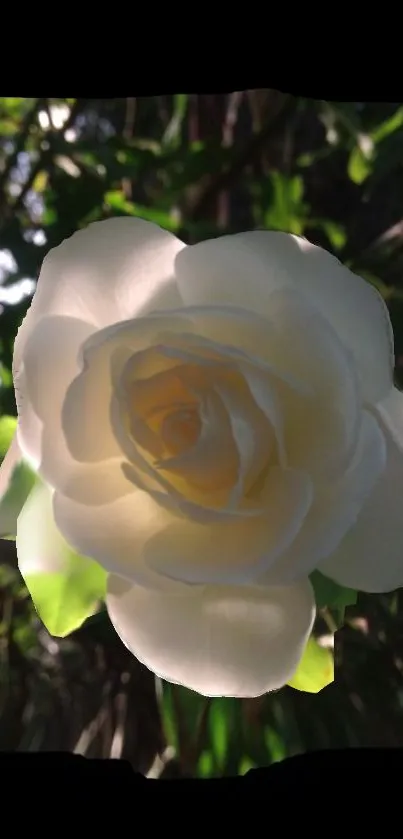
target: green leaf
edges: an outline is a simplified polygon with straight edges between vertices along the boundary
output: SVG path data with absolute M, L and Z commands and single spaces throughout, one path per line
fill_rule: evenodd
M 88 617 L 97 612 L 100 604 L 105 599 L 106 591 L 107 572 L 94 561 L 81 557 L 66 547 L 64 556 L 65 568 L 64 572 L 40 573 L 27 574 L 24 578 L 27 587 L 39 616 L 50 634 L 59 637 L 64 637 L 80 627 Z
M 292 679 L 288 683 L 289 686 L 300 691 L 312 693 L 317 693 L 334 681 L 334 661 L 332 653 L 329 649 L 320 646 L 315 638 L 311 637 L 308 642 L 298 667 Z
M 269 725 L 265 727 L 264 734 L 264 739 L 267 751 L 271 762 L 274 762 L 282 760 L 287 756 L 287 748 L 285 743 L 279 732 L 273 727 Z
M 340 225 L 330 220 L 320 220 L 319 225 L 325 232 L 329 239 L 332 246 L 336 249 L 340 249 L 344 247 L 347 239 L 347 236 L 344 228 Z
M 350 178 L 354 183 L 359 184 L 363 183 L 372 171 L 372 161 L 367 157 L 364 154 L 360 147 L 356 146 L 351 153 L 348 164 L 348 174 Z
M 18 523 L 18 567 L 38 613 L 50 634 L 60 637 L 64 637 L 79 628 L 85 620 L 97 611 L 106 594 L 107 572 L 93 560 L 79 555 L 69 546 L 58 529 L 54 520 L 52 491 L 44 482 L 37 481 L 19 516 Z
M 320 609 L 327 607 L 337 609 L 344 609 L 350 605 L 354 605 L 357 601 L 357 591 L 341 586 L 318 571 L 314 571 L 310 576 L 310 580 L 314 590 L 317 608 Z
M 214 762 L 212 752 L 206 750 L 202 752 L 198 761 L 196 775 L 197 777 L 206 778 L 211 778 L 214 774 Z
M 36 481 L 36 476 L 31 470 L 25 462 L 22 461 L 16 465 L 13 471 L 6 491 L 0 500 L 0 538 L 15 538 L 17 526 L 17 519 Z
M 117 212 L 141 218 L 145 220 L 150 221 L 164 228 L 173 232 L 177 231 L 180 225 L 179 220 L 169 213 L 164 211 L 138 205 L 128 200 L 120 190 L 113 190 L 106 193 L 104 199 L 104 204 Z
M 272 190 L 272 199 L 271 204 L 264 217 L 264 222 L 265 226 L 271 229 L 286 230 L 299 236 L 302 232 L 306 214 L 306 208 L 303 202 L 304 185 L 303 180 L 300 176 L 296 176 L 289 178 L 277 172 L 273 172 L 270 179 Z
M 5 415 L 0 418 L 0 459 L 4 458 L 9 448 L 15 433 L 17 425 L 17 419 L 12 416 Z
M 211 705 L 209 711 L 209 727 L 211 747 L 214 757 L 221 770 L 225 764 L 230 738 L 231 708 L 231 700 L 216 697 L 211 701 Z
M 11 137 L 17 132 L 18 128 L 14 120 L 10 119 L 0 119 L 0 136 L 5 137 Z
M 399 108 L 389 119 L 384 122 L 371 133 L 371 137 L 375 144 L 379 142 L 401 127 L 402 127 L 403 123 L 403 108 Z
M 164 733 L 168 744 L 174 748 L 176 753 L 179 753 L 180 745 L 179 743 L 178 730 L 175 717 L 175 709 L 173 691 L 173 686 L 165 681 L 162 685 L 162 695 L 160 704 Z
M 22 459 L 17 444 L 10 453 L 10 458 L 5 462 L 5 458 L 11 446 L 17 428 L 17 419 L 12 416 L 5 415 L 0 418 L 0 459 L 2 463 L 1 470 L 0 515 L 0 538 L 15 538 L 18 516 L 27 498 L 35 483 L 36 477 L 27 464 Z
M 0 360 L 0 387 L 5 388 L 10 388 L 13 384 L 13 380 L 12 373 Z M 0 133 L 1 135 L 1 128 Z
M 244 775 L 251 770 L 257 768 L 256 763 L 247 756 L 244 756 L 241 760 L 239 765 L 238 774 L 240 775 Z

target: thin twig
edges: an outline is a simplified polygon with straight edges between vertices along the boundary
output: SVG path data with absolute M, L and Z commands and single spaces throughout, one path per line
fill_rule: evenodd
M 239 110 L 244 94 L 243 92 L 234 92 L 229 95 L 222 133 L 222 146 L 229 149 L 233 144 L 235 130 L 238 118 Z M 230 197 L 228 189 L 221 191 L 218 197 L 217 218 L 217 226 L 224 229 L 229 225 L 230 203 Z
M 136 115 L 137 103 L 135 97 L 127 97 L 126 102 L 125 122 L 123 130 L 123 136 L 125 140 L 130 141 L 134 134 L 134 128 Z M 132 200 L 132 184 L 130 178 L 122 178 L 122 189 L 125 196 L 128 200 Z
M 289 116 L 289 105 L 291 97 L 285 94 L 275 100 L 270 115 L 261 130 L 255 134 L 225 170 L 202 186 L 198 193 L 193 199 L 191 206 L 187 206 L 186 219 L 193 222 L 203 219 L 211 203 L 220 192 L 230 187 L 234 181 L 243 171 L 248 164 L 253 161 L 273 131 L 279 129 Z

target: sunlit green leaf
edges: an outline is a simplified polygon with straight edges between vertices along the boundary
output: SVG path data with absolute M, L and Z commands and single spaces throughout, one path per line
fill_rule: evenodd
M 175 216 L 161 210 L 157 210 L 149 207 L 140 206 L 126 199 L 124 193 L 119 190 L 114 190 L 106 193 L 104 200 L 106 205 L 119 212 L 129 215 L 139 217 L 152 222 L 173 232 L 178 230 L 180 222 Z
M 106 594 L 107 572 L 95 562 L 81 557 L 66 548 L 65 563 L 65 570 L 61 573 L 40 573 L 30 574 L 24 577 L 25 582 L 39 616 L 50 634 L 59 637 L 64 637 L 80 627 L 86 619 L 97 611 Z
M 6 388 L 11 387 L 13 383 L 12 372 L 0 361 L 0 386 Z
M 265 226 L 271 229 L 283 230 L 297 234 L 301 234 L 306 216 L 306 208 L 302 201 L 304 188 L 302 178 L 299 176 L 288 178 L 278 172 L 273 172 L 271 176 L 271 184 L 273 192 L 269 209 L 265 212 L 264 221 Z
M 4 458 L 9 448 L 15 432 L 17 425 L 17 419 L 14 417 L 5 415 L 0 418 L 0 461 Z
M 41 170 L 37 175 L 34 180 L 32 187 L 33 190 L 38 193 L 42 193 L 46 189 L 48 182 L 48 172 Z
M 332 652 L 327 648 L 321 647 L 312 636 L 308 641 L 303 655 L 296 672 L 293 677 L 288 683 L 288 685 L 300 691 L 312 693 L 317 693 L 334 681 L 334 661 Z
M 365 155 L 359 146 L 356 146 L 351 153 L 348 164 L 348 173 L 350 178 L 355 184 L 362 184 L 371 173 L 373 168 L 371 160 Z

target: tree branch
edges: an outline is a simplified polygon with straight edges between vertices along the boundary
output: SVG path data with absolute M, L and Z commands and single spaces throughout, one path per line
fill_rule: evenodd
M 213 179 L 203 184 L 193 200 L 189 200 L 185 218 L 193 222 L 200 221 L 206 214 L 212 202 L 222 190 L 228 189 L 249 163 L 253 161 L 274 131 L 281 131 L 289 116 L 292 101 L 290 96 L 286 94 L 281 94 L 273 100 L 270 114 L 260 130 L 254 134 L 227 168 Z

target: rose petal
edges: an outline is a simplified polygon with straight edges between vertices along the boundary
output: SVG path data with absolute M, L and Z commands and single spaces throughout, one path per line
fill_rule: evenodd
M 78 424 L 83 430 L 91 424 L 91 434 L 86 435 L 104 443 L 104 458 L 114 454 L 115 459 L 93 466 L 84 467 L 73 459 L 67 446 L 62 426 L 62 406 L 66 391 L 78 368 L 78 352 L 91 327 L 75 318 L 44 318 L 28 339 L 24 357 L 24 364 L 16 386 L 23 381 L 19 402 L 18 438 L 23 451 L 40 471 L 41 476 L 52 486 L 82 502 L 97 504 L 104 503 L 132 491 L 132 486 L 122 471 L 121 466 L 122 455 L 108 424 L 108 412 L 100 411 L 96 402 L 91 405 L 77 403 L 70 416 L 71 424 Z
M 178 254 L 175 269 L 179 288 L 185 305 L 231 305 L 253 311 L 269 317 L 271 308 L 270 295 L 272 291 L 288 287 L 297 288 L 309 298 L 334 328 L 341 340 L 353 353 L 366 399 L 371 403 L 380 400 L 389 392 L 393 374 L 393 334 L 387 309 L 378 292 L 360 277 L 352 273 L 327 251 L 312 245 L 303 238 L 275 231 L 255 231 L 206 241 L 190 247 Z
M 376 593 L 392 591 L 403 586 L 403 540 L 402 517 L 403 469 L 403 456 L 393 440 L 385 431 L 387 442 L 387 461 L 386 468 L 373 489 L 354 526 L 347 534 L 335 552 L 324 562 L 320 564 L 320 570 L 339 584 L 362 591 Z
M 51 250 L 44 260 L 32 304 L 19 330 L 15 345 L 15 357 L 19 363 L 27 337 L 40 317 L 51 315 L 66 315 L 88 321 L 96 327 L 102 327 L 124 319 L 137 317 L 155 309 L 168 309 L 183 305 L 173 274 L 174 257 L 186 246 L 172 234 L 153 224 L 138 218 L 121 217 L 94 223 L 65 240 L 58 247 Z
M 160 677 L 208 696 L 254 697 L 282 687 L 291 678 L 297 667 L 313 625 L 315 608 L 313 592 L 308 580 L 288 588 L 266 588 L 196 587 L 189 595 L 161 594 L 130 585 L 121 579 L 112 576 L 109 581 L 107 604 L 110 619 L 123 642 L 139 660 Z
M 278 467 L 272 467 L 267 478 L 262 501 L 263 515 L 249 519 L 237 520 L 211 525 L 183 520 L 170 521 L 161 529 L 156 531 L 144 545 L 144 550 L 147 564 L 159 573 L 181 581 L 198 584 L 243 584 L 252 581 L 273 564 L 293 542 L 308 512 L 312 498 L 312 488 L 308 476 L 291 470 L 283 470 Z
M 177 577 L 184 582 L 212 582 L 237 583 L 251 580 L 293 540 L 305 516 L 311 501 L 311 486 L 308 478 L 300 474 L 272 470 L 274 474 L 268 484 L 266 506 L 272 501 L 270 520 L 265 517 L 220 517 L 218 513 L 213 524 L 208 519 L 202 524 L 172 516 L 172 508 L 159 505 L 149 492 L 138 490 L 107 505 L 86 506 L 58 493 L 54 495 L 54 512 L 56 523 L 68 543 L 80 553 L 94 558 L 108 570 L 144 585 L 165 587 L 171 577 Z
M 132 484 L 143 492 L 147 492 L 156 503 L 164 509 L 180 519 L 184 517 L 198 523 L 211 525 L 238 522 L 261 516 L 263 512 L 255 502 L 244 502 L 235 510 L 230 507 L 215 507 L 189 500 L 174 487 L 167 482 L 159 486 L 154 479 L 154 472 L 146 473 L 136 465 L 124 463 L 122 468 Z M 221 490 L 222 504 L 226 499 L 224 494 Z M 219 491 L 214 493 L 214 499 L 216 502 Z
M 83 341 L 79 349 L 79 357 L 76 363 L 76 376 L 66 391 L 63 406 L 62 424 L 69 451 L 75 459 L 84 462 L 96 462 L 105 458 L 118 456 L 121 450 L 114 431 L 110 415 L 111 401 L 128 369 L 134 378 L 136 374 L 136 354 L 142 362 L 148 346 L 158 339 L 159 318 L 151 317 L 132 321 L 119 323 L 91 334 L 88 340 Z M 169 322 L 171 330 L 179 327 L 177 320 L 171 319 L 165 314 L 163 320 L 165 325 Z M 91 421 L 96 413 L 96 434 Z M 172 364 L 168 361 L 165 366 L 169 368 Z M 179 326 L 184 327 L 182 319 Z
M 156 502 L 177 515 L 183 514 L 197 520 L 210 522 L 230 518 L 256 515 L 255 504 L 253 510 L 251 504 L 245 505 L 249 508 L 241 511 L 234 511 L 223 508 L 227 500 L 228 492 L 226 488 L 209 492 L 194 486 L 190 498 L 189 487 L 187 479 L 181 475 L 156 468 L 147 451 L 141 447 L 139 441 L 134 441 L 127 433 L 122 421 L 121 408 L 115 397 L 112 401 L 111 417 L 116 436 L 128 460 L 122 467 L 124 474 L 134 485 L 143 491 L 149 492 Z
M 107 570 L 111 571 L 139 584 L 160 590 L 172 589 L 176 583 L 155 573 L 144 561 L 144 547 L 150 537 L 171 519 L 162 507 L 158 506 L 149 493 L 137 491 L 103 506 L 86 506 L 56 492 L 53 497 L 53 514 L 57 527 L 67 541 L 79 554 L 93 558 Z
M 196 487 L 204 492 L 215 492 L 221 489 L 231 490 L 237 477 L 238 461 L 237 451 L 231 432 L 231 424 L 224 406 L 218 394 L 212 391 L 201 400 L 200 409 L 200 415 L 202 426 L 199 438 L 195 444 L 181 455 L 160 460 L 156 464 L 156 468 L 165 472 L 177 474 L 189 483 L 189 500 L 192 500 L 192 488 Z
M 24 577 L 37 573 L 64 573 L 66 562 L 66 557 L 69 553 L 69 549 L 55 524 L 52 513 L 52 491 L 44 484 L 38 484 L 32 491 L 18 517 L 16 543 L 19 570 Z
M 61 426 L 61 410 L 66 391 L 78 368 L 78 353 L 80 346 L 92 331 L 92 327 L 82 321 L 67 317 L 43 318 L 27 340 L 22 364 L 15 378 L 15 385 L 18 396 L 18 437 L 23 452 L 40 467 L 42 475 L 51 482 L 63 470 L 72 466 L 71 457 L 67 451 Z M 45 427 L 45 433 L 37 434 L 38 418 Z
M 286 456 L 284 436 L 284 419 L 282 407 L 278 391 L 278 379 L 248 364 L 241 364 L 240 369 L 254 401 L 257 407 L 267 419 L 271 433 L 275 435 L 276 442 L 279 461 L 282 466 L 286 466 Z M 259 443 L 258 451 L 261 447 L 261 443 Z
M 320 570 L 326 573 L 324 560 L 333 553 L 345 535 L 358 519 L 366 501 L 377 481 L 381 480 L 386 461 L 386 447 L 384 435 L 375 419 L 371 415 L 364 413 L 358 448 L 354 460 L 346 474 L 326 492 L 322 490 L 314 499 L 304 524 L 290 548 L 280 557 L 278 562 L 262 575 L 261 581 L 267 585 L 278 584 L 286 584 L 302 578 L 310 573 L 320 564 Z
M 310 388 L 306 396 L 291 388 L 283 385 L 280 378 L 277 386 L 285 420 L 284 437 L 288 463 L 296 468 L 305 469 L 320 479 L 333 480 L 345 469 L 357 444 L 362 407 L 360 390 L 353 361 L 349 353 L 341 344 L 336 334 L 326 321 L 310 303 L 306 303 L 298 292 L 274 292 L 272 298 L 275 333 L 273 337 L 274 364 L 281 369 L 293 370 L 295 376 Z
M 403 393 L 394 387 L 390 391 L 387 397 L 375 406 L 375 412 L 380 418 L 382 423 L 386 428 L 400 451 L 403 451 Z
M 195 330 L 202 327 L 206 333 L 210 327 L 214 340 L 195 334 L 184 333 L 172 341 L 172 346 L 159 348 L 169 357 L 181 359 L 185 363 L 207 367 L 225 363 L 241 371 L 252 390 L 255 382 L 255 401 L 271 418 L 277 433 L 277 440 L 282 459 L 298 469 L 307 469 L 319 478 L 334 479 L 346 467 L 357 441 L 361 404 L 361 396 L 353 359 L 329 324 L 315 307 L 296 290 L 275 291 L 271 296 L 272 322 L 266 322 L 266 330 L 264 335 L 257 320 L 253 321 L 255 346 L 249 341 L 249 350 L 254 349 L 255 355 L 216 340 L 216 330 L 218 323 L 223 334 L 226 315 L 221 310 L 219 321 L 212 315 L 192 309 L 192 317 Z M 232 313 L 227 313 L 233 328 L 232 340 L 237 341 L 242 329 Z M 246 318 L 239 344 L 245 346 Z M 282 412 L 286 423 L 283 440 L 281 430 L 283 424 L 279 417 Z M 186 320 L 191 316 L 186 309 Z M 238 317 L 242 323 L 242 312 Z M 163 333 L 162 339 L 169 338 Z
M 268 468 L 270 462 L 275 463 L 277 455 L 273 430 L 253 400 L 246 400 L 243 393 L 239 393 L 224 380 L 217 384 L 216 390 L 226 408 L 232 431 L 232 435 L 237 447 L 239 463 L 237 481 L 231 493 L 230 503 L 236 509 L 244 496 L 253 486 L 264 469 Z

